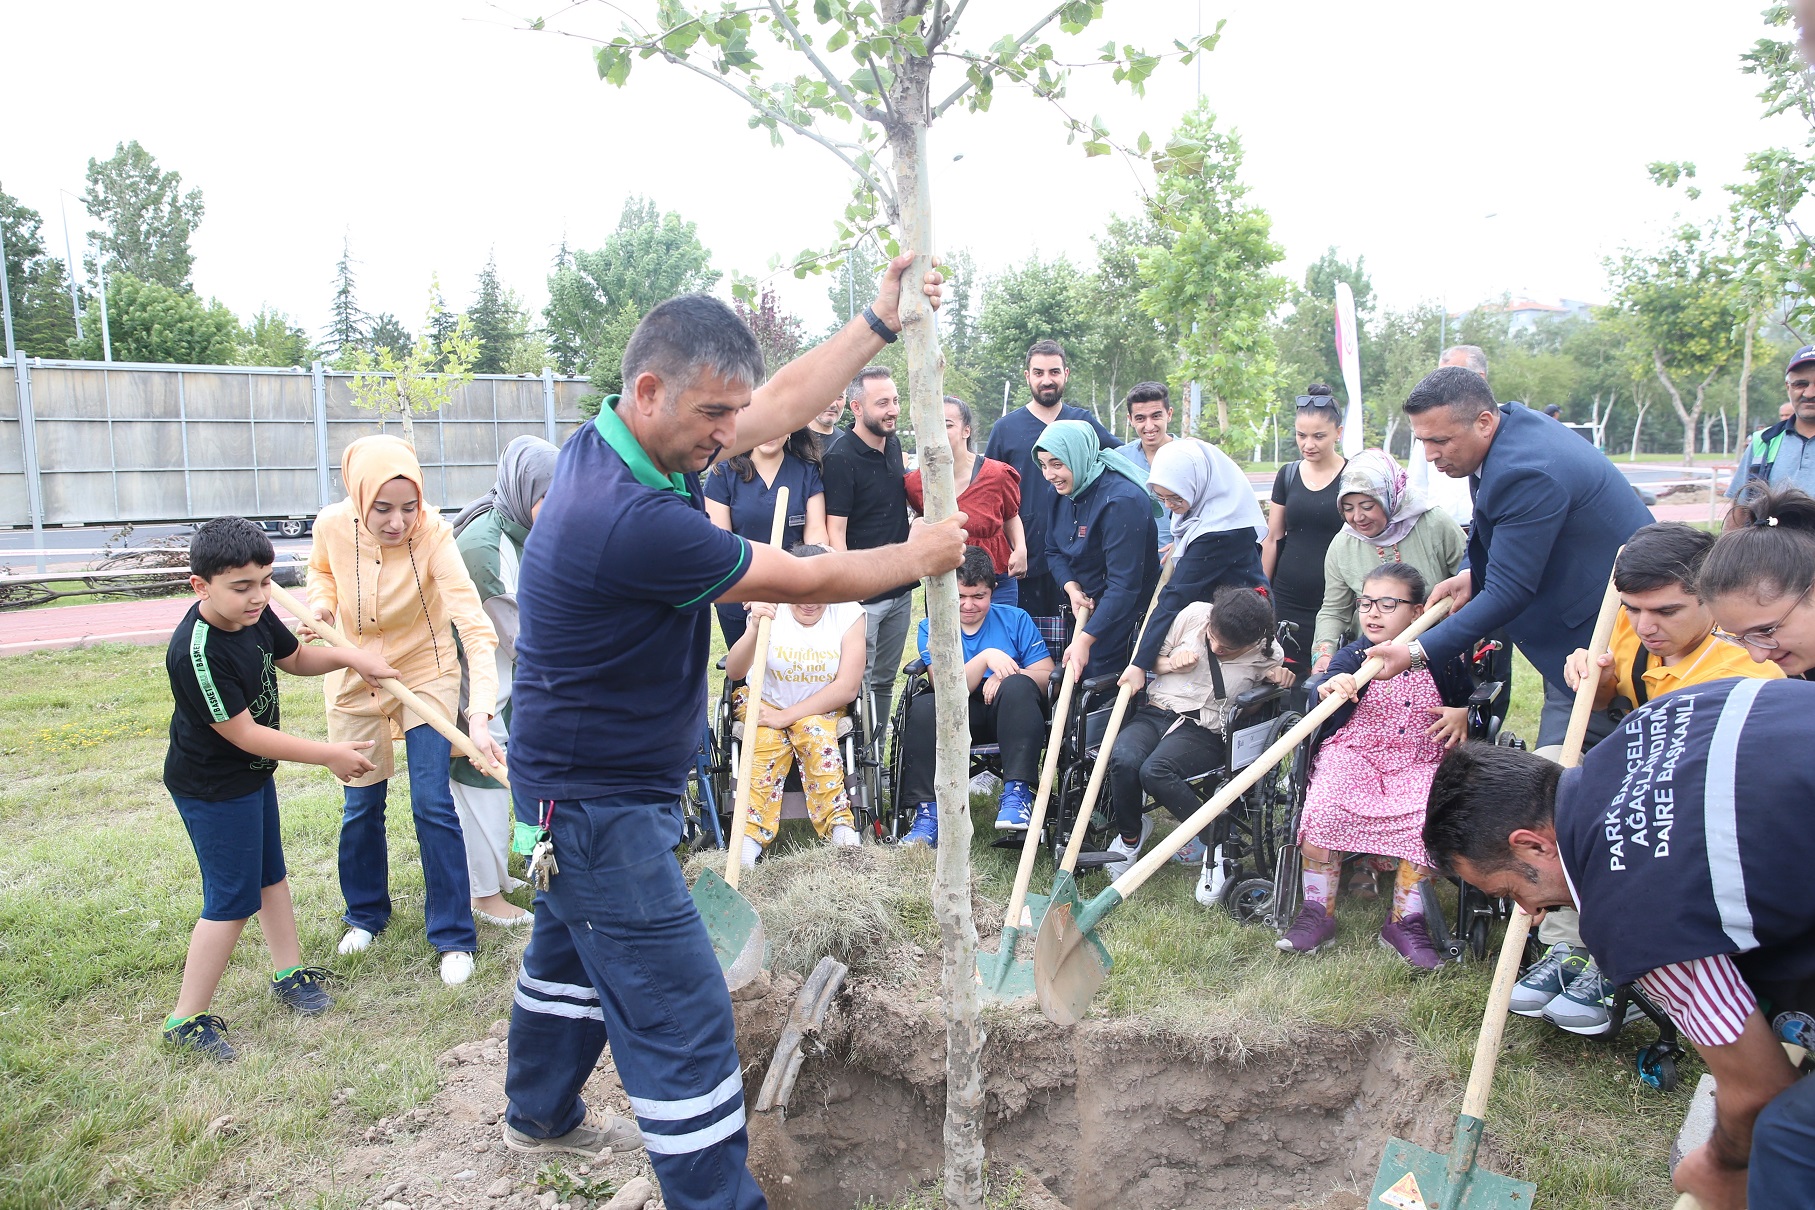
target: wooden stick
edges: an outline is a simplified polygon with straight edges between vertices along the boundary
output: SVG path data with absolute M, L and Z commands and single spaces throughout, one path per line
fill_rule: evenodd
M 506 769 L 486 758 L 468 736 L 443 715 L 436 707 L 423 699 L 395 678 L 385 678 L 376 682 L 408 709 L 432 727 L 481 770 L 508 789 L 509 785 Z M 361 649 L 331 623 L 315 618 L 314 613 L 274 581 L 270 586 L 273 598 L 311 630 L 334 647 L 356 650 Z
M 725 880 L 733 891 L 738 888 L 741 871 L 741 853 L 748 826 L 746 817 L 754 764 L 754 749 L 764 684 L 772 618 L 758 619 L 755 651 L 747 682 L 743 747 L 734 789 L 732 827 Z M 788 488 L 783 486 L 777 488 L 776 502 L 772 522 L 770 545 L 780 550 L 784 537 L 787 517 Z M 778 603 L 775 609 L 786 607 Z

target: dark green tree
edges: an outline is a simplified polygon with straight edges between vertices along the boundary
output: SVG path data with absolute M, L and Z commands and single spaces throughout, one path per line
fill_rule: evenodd
M 521 338 L 516 311 L 498 277 L 494 250 L 478 277 L 474 302 L 468 313 L 479 352 L 471 368 L 475 374 L 499 374 L 505 372 L 516 342 Z
M 202 195 L 198 188 L 183 192 L 180 173 L 162 170 L 150 154 L 135 140 L 117 145 L 115 154 L 106 162 L 89 159 L 84 200 L 88 213 L 104 227 L 88 234 L 98 241 L 108 276 L 123 275 L 181 290 L 189 290 L 193 256 L 188 242 L 204 214 Z
M 292 322 L 287 314 L 268 305 L 255 315 L 246 330 L 246 343 L 242 346 L 239 361 L 245 365 L 280 367 L 308 367 L 320 354 L 311 346 L 306 330 Z
M 217 299 L 204 303 L 195 293 L 123 275 L 108 278 L 107 300 L 112 351 L 115 361 L 212 365 L 236 364 L 245 337 L 235 314 Z M 70 344 L 75 357 L 99 361 L 104 353 L 99 299 L 88 304 L 83 338 Z
M 355 262 L 350 253 L 350 236 L 343 236 L 343 251 L 335 270 L 335 288 L 330 311 L 330 322 L 323 336 L 323 356 L 343 368 L 355 350 L 364 346 L 370 318 L 358 307 L 354 269 Z
M 15 345 L 31 356 L 56 358 L 69 356 L 69 343 L 75 336 L 75 326 L 70 304 L 66 266 L 62 260 L 47 253 L 42 236 L 41 214 L 0 190 L 0 228 L 4 233 L 6 253 L 5 267 L 12 302 Z
M 448 350 L 454 347 L 456 336 L 471 340 L 470 323 L 465 331 L 460 331 L 464 317 L 448 309 L 437 277 L 432 277 L 426 335 L 432 354 L 432 368 L 437 371 L 446 370 L 448 365 Z M 475 342 L 472 351 L 463 357 L 465 370 L 470 374 L 477 347 Z
M 1003 413 L 1002 389 L 1008 385 L 1009 409 L 1026 402 L 1029 396 L 1024 374 L 1027 348 L 1038 339 L 1055 339 L 1065 348 L 1072 378 L 1066 395 L 1070 402 L 1079 403 L 1078 385 L 1088 383 L 1096 339 L 1089 275 L 1063 254 L 1044 262 L 1036 254 L 986 281 L 981 292 L 976 370 L 979 416 L 994 419 Z M 1081 401 L 1087 406 L 1090 393 L 1086 384 Z
M 399 359 L 407 357 L 414 343 L 413 336 L 392 313 L 383 312 L 372 319 L 369 332 L 363 346 L 375 354 L 388 349 Z

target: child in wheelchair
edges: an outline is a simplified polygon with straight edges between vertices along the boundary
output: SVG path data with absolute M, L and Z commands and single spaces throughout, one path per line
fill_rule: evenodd
M 1162 641 L 1144 702 L 1130 713 L 1109 755 L 1108 778 L 1116 832 L 1107 849 L 1115 858 L 1101 868 L 1112 879 L 1120 876 L 1140 852 L 1152 832 L 1153 822 L 1144 809 L 1147 795 L 1182 822 L 1202 805 L 1191 782 L 1227 758 L 1222 739 L 1224 716 L 1235 697 L 1266 680 L 1287 687 L 1293 681 L 1274 642 L 1274 611 L 1268 598 L 1254 588 L 1226 586 L 1216 591 L 1211 602 L 1193 602 L 1179 612 Z M 1212 836 L 1195 837 L 1172 859 L 1182 864 L 1200 866 Z M 1131 666 L 1124 676 L 1145 679 L 1143 671 Z
M 819 836 L 835 845 L 854 846 L 860 843 L 846 789 L 843 762 L 837 735 L 838 717 L 859 697 L 866 660 L 866 617 L 858 603 L 787 605 L 750 603 L 750 626 L 726 654 L 725 673 L 733 681 L 746 678 L 754 661 L 759 618 L 772 618 L 763 694 L 751 729 L 746 689 L 737 690 L 746 734 L 754 745 L 748 827 L 740 860 L 748 869 L 777 836 L 784 785 L 797 758 L 811 822 Z M 801 558 L 826 553 L 825 547 L 802 544 L 790 551 Z
M 1299 831 L 1303 903 L 1287 934 L 1276 943 L 1282 951 L 1309 954 L 1331 941 L 1335 933 L 1334 906 L 1344 853 L 1376 854 L 1398 860 L 1391 911 L 1379 939 L 1418 970 L 1435 970 L 1444 963 L 1425 926 L 1423 885 L 1433 874 L 1421 840 L 1429 788 L 1443 754 L 1468 736 L 1468 702 L 1474 687 L 1466 656 L 1439 667 L 1414 670 L 1358 688 L 1353 675 L 1365 661 L 1368 647 L 1393 641 L 1423 612 L 1428 586 L 1421 572 L 1403 563 L 1387 563 L 1367 575 L 1357 601 L 1362 637 L 1337 651 L 1324 674 L 1311 683 L 1320 701 L 1335 693 L 1349 700 L 1326 723 L 1305 796 Z

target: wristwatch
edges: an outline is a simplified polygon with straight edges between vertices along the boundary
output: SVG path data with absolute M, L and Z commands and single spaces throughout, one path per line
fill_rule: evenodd
M 898 334 L 889 328 L 876 314 L 871 306 L 866 305 L 861 312 L 862 317 L 875 334 L 887 344 L 895 343 L 898 339 Z
M 1410 655 L 1410 669 L 1416 671 L 1424 671 L 1428 666 L 1428 659 L 1425 651 L 1420 641 L 1414 639 L 1408 646 L 1408 651 Z

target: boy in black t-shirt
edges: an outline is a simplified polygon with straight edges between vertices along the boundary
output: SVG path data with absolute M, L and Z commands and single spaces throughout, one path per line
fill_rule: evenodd
M 273 774 L 279 759 L 324 765 L 344 781 L 374 768 L 363 752 L 371 741 L 330 744 L 284 735 L 279 729 L 279 693 L 274 669 L 313 677 L 344 666 L 369 681 L 397 675 L 375 652 L 302 646 L 268 608 L 274 549 L 261 528 L 244 518 L 223 516 L 200 527 L 190 545 L 191 584 L 198 598 L 171 637 L 165 660 L 174 700 L 164 778 L 195 849 L 202 874 L 203 907 L 189 944 L 180 996 L 163 1029 L 166 1043 L 226 1062 L 234 1057 L 222 1019 L 206 1011 L 247 919 L 257 913 L 276 968 L 271 989 L 282 1002 L 303 1015 L 322 1014 L 333 1002 L 320 985 L 329 972 L 301 965 L 294 913 L 282 852 Z

